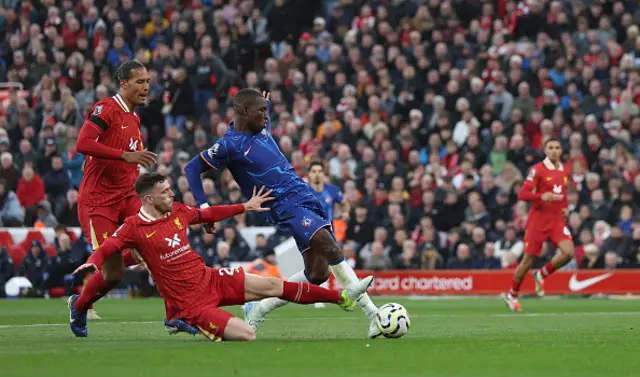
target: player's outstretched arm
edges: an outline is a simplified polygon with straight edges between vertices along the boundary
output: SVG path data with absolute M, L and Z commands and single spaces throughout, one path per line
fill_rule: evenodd
M 228 205 L 214 206 L 197 210 L 200 212 L 191 223 L 192 224 L 211 223 L 220 221 L 237 215 L 247 211 L 263 212 L 271 210 L 268 208 L 262 207 L 262 204 L 275 199 L 269 196 L 272 192 L 272 190 L 266 191 L 264 185 L 258 192 L 256 188 L 254 188 L 252 198 L 244 204 Z
M 122 239 L 110 237 L 97 249 L 96 249 L 88 259 L 87 262 L 77 268 L 73 273 L 73 275 L 83 272 L 93 272 L 99 270 L 105 260 L 109 258 L 113 254 L 118 251 L 126 247 L 126 243 Z

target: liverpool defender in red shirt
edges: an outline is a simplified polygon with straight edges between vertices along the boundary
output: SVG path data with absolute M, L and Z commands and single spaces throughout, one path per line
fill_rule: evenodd
M 190 246 L 187 236 L 187 227 L 192 224 L 213 223 L 246 211 L 269 211 L 262 204 L 273 199 L 270 191 L 263 193 L 264 187 L 258 192 L 254 189 L 252 198 L 244 204 L 210 207 L 206 209 L 197 209 L 173 202 L 174 195 L 165 176 L 157 173 L 145 173 L 138 178 L 135 188 L 142 202 L 142 207 L 137 215 L 127 218 L 122 226 L 92 254 L 87 263 L 80 267 L 73 274 L 87 269 L 94 270 L 100 267 L 106 259 L 122 248 L 132 248 L 137 257 L 148 269 L 166 303 L 167 318 L 173 319 L 180 318 L 195 327 L 210 340 L 255 340 L 255 332 L 248 324 L 218 307 L 239 304 L 268 297 L 278 297 L 288 301 L 306 304 L 320 302 L 336 303 L 346 310 L 353 310 L 357 299 L 363 295 L 374 279 L 369 277 L 351 284 L 342 293 L 302 282 L 286 282 L 277 278 L 266 278 L 245 273 L 242 268 L 231 269 L 227 268 L 216 269 L 207 267 L 202 259 Z
M 544 295 L 543 286 L 543 279 L 569 262 L 574 256 L 574 246 L 571 234 L 565 223 L 568 213 L 568 204 L 566 194 L 567 185 L 569 178 L 560 161 L 562 154 L 562 147 L 558 139 L 548 139 L 544 145 L 546 159 L 532 167 L 526 180 L 518 196 L 519 200 L 532 202 L 525 230 L 525 247 L 523 260 L 516 269 L 511 289 L 505 296 L 505 302 L 512 311 L 520 311 L 521 307 L 517 299 L 521 283 L 529 270 L 541 252 L 543 243 L 550 239 L 560 250 L 542 269 L 533 273 L 537 295 Z
M 84 176 L 80 186 L 78 202 L 78 216 L 83 232 L 90 240 L 93 250 L 97 249 L 127 217 L 136 213 L 140 207 L 140 202 L 134 190 L 134 183 L 139 174 L 139 165 L 150 168 L 155 162 L 155 154 L 143 148 L 140 131 L 140 119 L 134 111 L 135 106 L 145 103 L 149 89 L 149 74 L 142 63 L 132 60 L 122 64 L 116 71 L 116 77 L 120 85 L 119 94 L 101 100 L 94 105 L 81 129 L 76 145 L 77 151 L 88 156 L 84 169 Z M 102 272 L 92 276 L 87 283 L 80 297 L 72 296 L 70 304 L 74 306 L 76 313 L 86 321 L 86 314 L 90 307 L 120 281 L 124 273 L 125 266 L 137 264 L 135 260 L 128 251 L 115 254 L 106 261 Z

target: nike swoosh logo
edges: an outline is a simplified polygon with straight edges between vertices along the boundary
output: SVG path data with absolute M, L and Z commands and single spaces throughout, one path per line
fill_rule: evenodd
M 569 282 L 569 286 L 570 290 L 575 292 L 580 291 L 606 279 L 612 276 L 614 274 L 611 272 L 580 281 L 577 280 L 577 273 L 574 273 L 571 277 Z
M 128 128 L 128 126 L 122 125 L 121 128 L 124 129 Z
M 552 177 L 547 177 L 546 180 L 548 181 L 552 180 Z
M 246 157 L 249 152 L 252 146 L 251 144 L 248 149 L 244 152 L 244 154 Z
M 156 232 L 156 231 L 153 232 L 149 234 L 146 234 L 146 237 L 147 239 L 153 236 Z

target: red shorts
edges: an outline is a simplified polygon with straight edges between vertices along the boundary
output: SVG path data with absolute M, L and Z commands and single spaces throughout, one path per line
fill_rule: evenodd
M 97 249 L 105 240 L 111 236 L 127 217 L 137 214 L 141 206 L 141 201 L 137 195 L 133 195 L 111 206 L 105 207 L 95 207 L 78 204 L 78 218 L 83 232 L 89 241 L 93 250 Z M 124 250 L 123 256 L 131 252 L 128 250 Z
M 208 268 L 208 284 L 201 297 L 189 308 L 182 311 L 182 319 L 199 330 L 207 338 L 212 341 L 219 341 L 223 338 L 225 329 L 230 319 L 235 316 L 219 307 L 224 306 L 228 306 L 241 305 L 245 303 L 245 271 L 240 267 L 235 269 L 225 268 L 218 269 Z
M 552 220 L 553 221 L 545 220 L 547 221 L 542 220 L 528 222 L 525 231 L 524 246 L 524 252 L 533 256 L 538 256 L 541 254 L 543 243 L 550 239 L 555 247 L 562 241 L 568 240 L 573 241 L 570 230 L 569 230 L 564 221 Z

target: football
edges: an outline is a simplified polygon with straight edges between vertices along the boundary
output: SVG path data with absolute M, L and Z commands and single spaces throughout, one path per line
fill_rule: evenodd
M 399 338 L 407 334 L 411 324 L 411 319 L 409 314 L 405 308 L 401 305 L 396 303 L 389 303 L 380 307 L 376 315 L 376 325 L 384 337 L 389 338 Z

